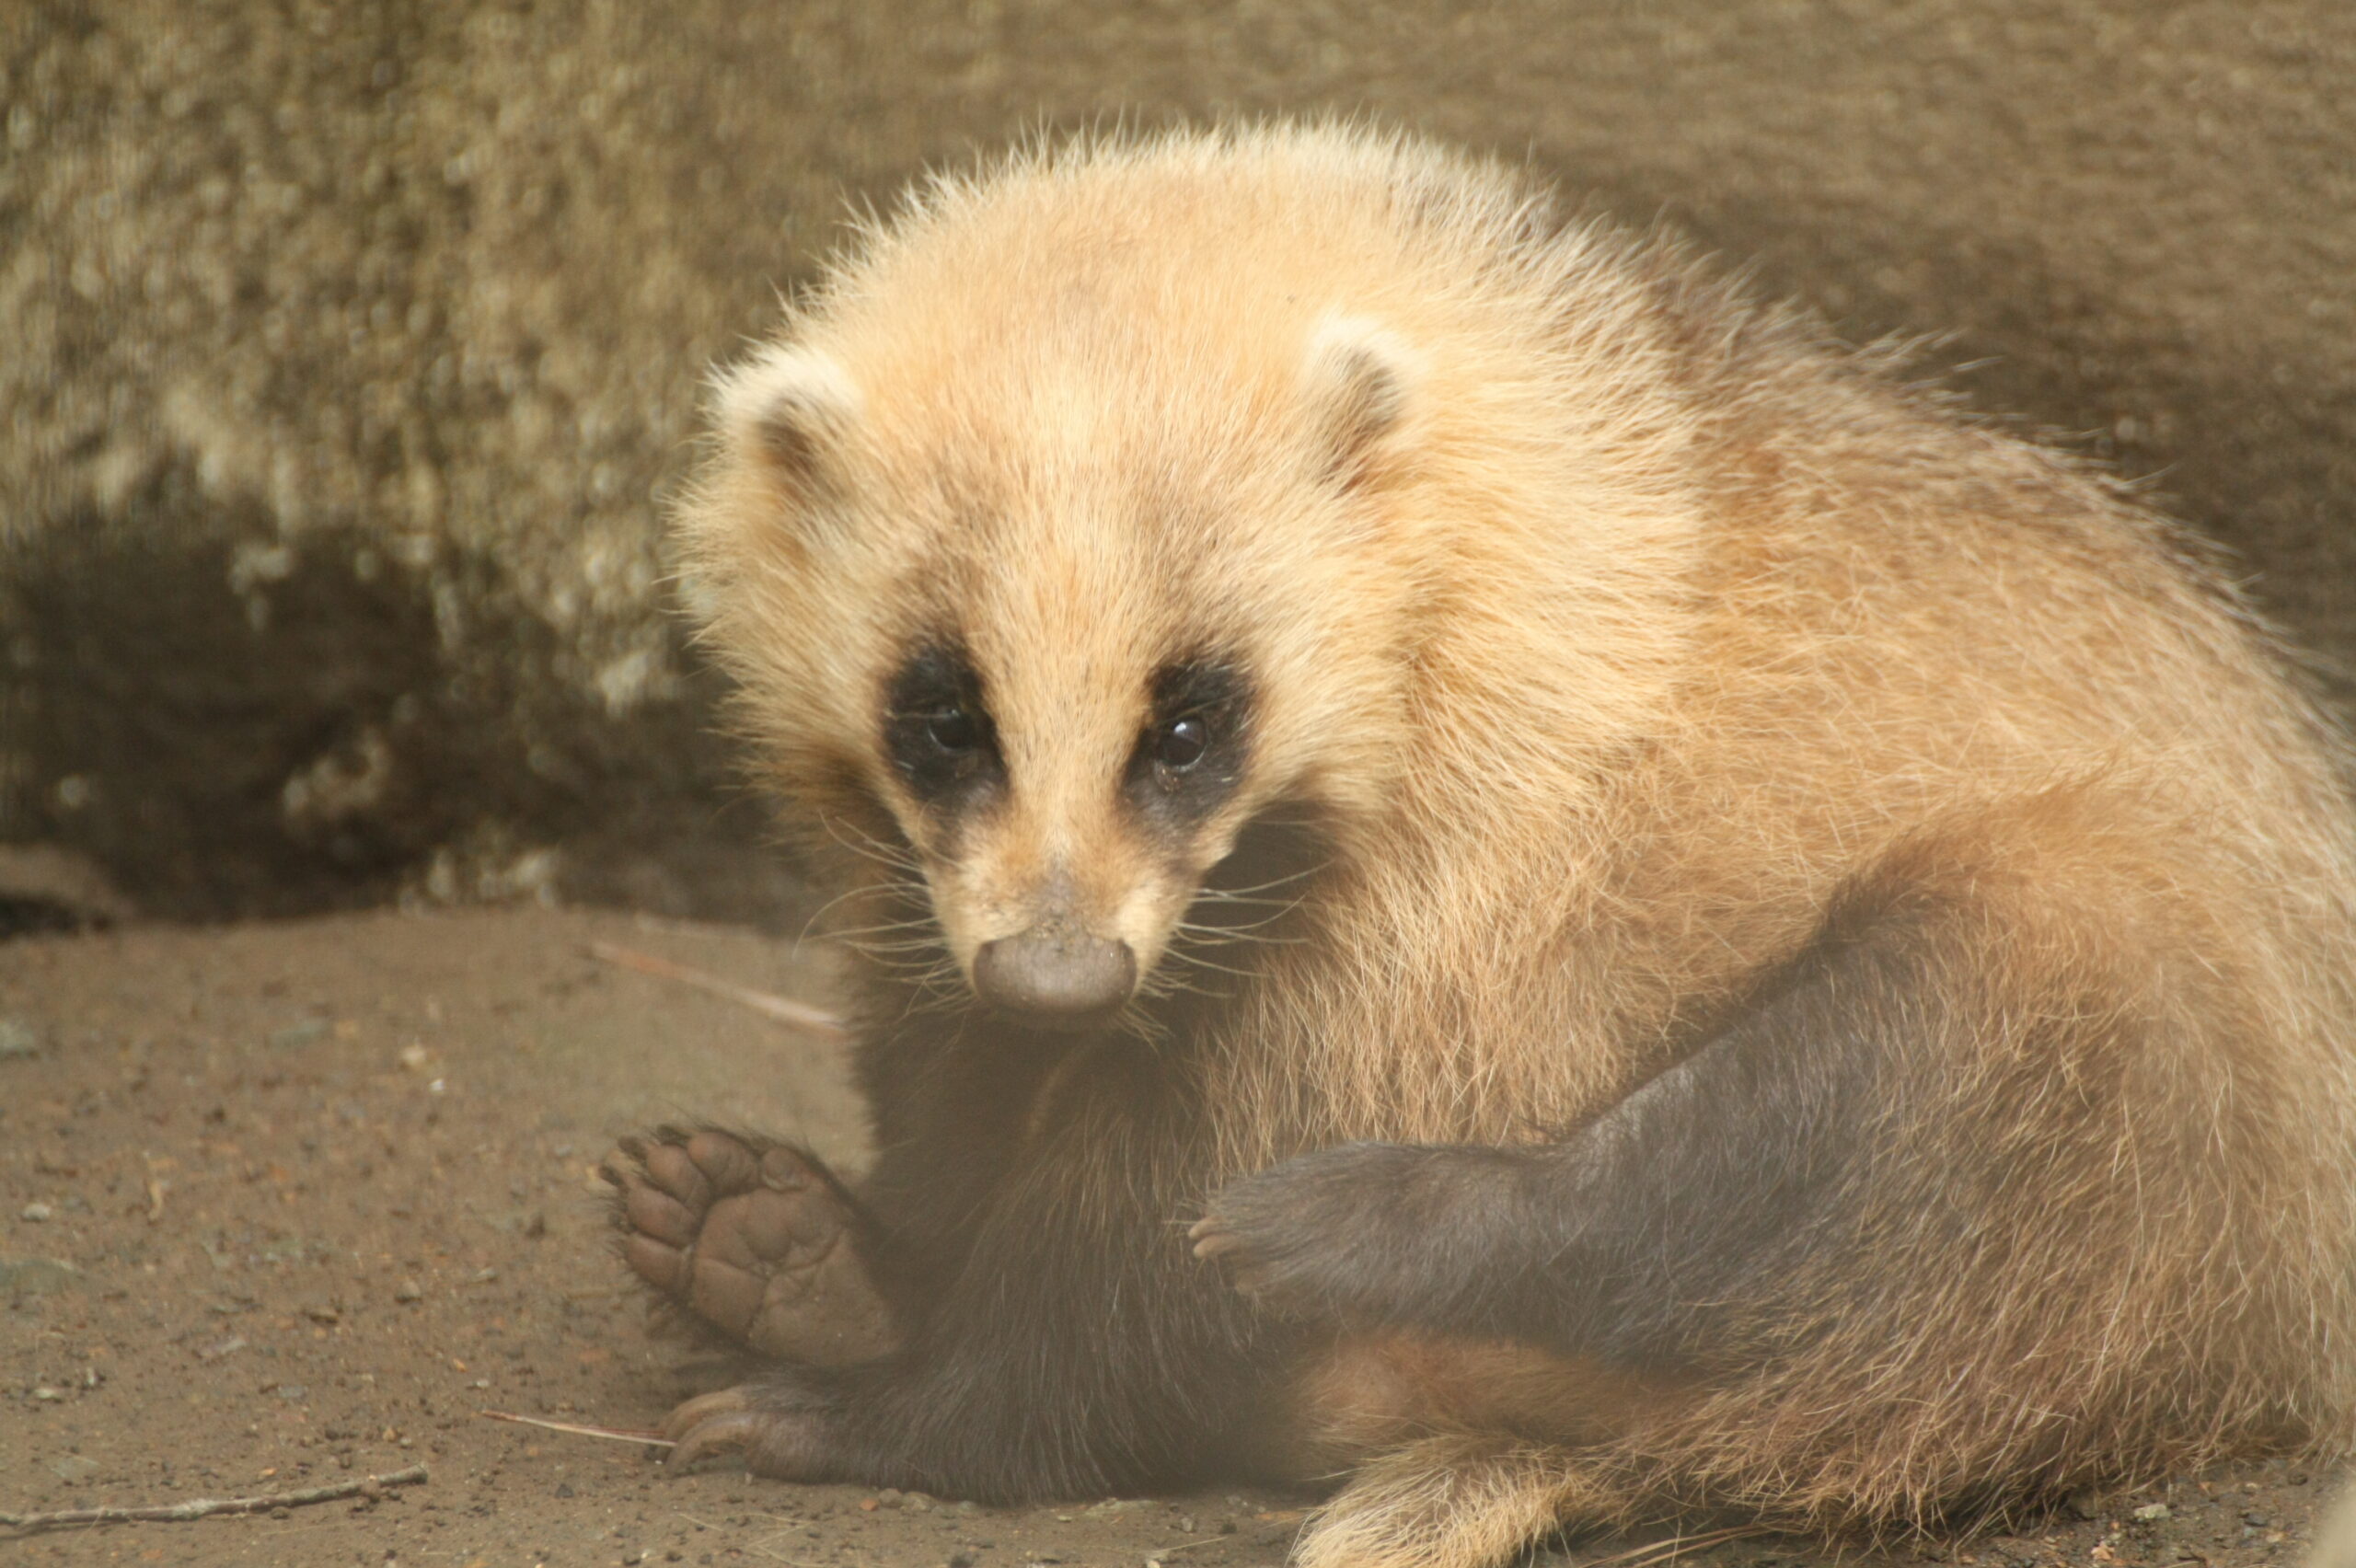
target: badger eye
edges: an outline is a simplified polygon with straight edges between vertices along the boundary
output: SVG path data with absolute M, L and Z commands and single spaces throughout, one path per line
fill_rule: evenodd
M 1174 772 L 1186 771 L 1201 760 L 1208 746 L 1209 731 L 1206 721 L 1200 715 L 1188 715 L 1161 725 L 1154 737 L 1154 757 L 1159 766 Z
M 969 709 L 960 705 L 934 714 L 927 720 L 925 732 L 930 741 L 944 754 L 964 755 L 978 750 L 985 741 L 980 720 Z

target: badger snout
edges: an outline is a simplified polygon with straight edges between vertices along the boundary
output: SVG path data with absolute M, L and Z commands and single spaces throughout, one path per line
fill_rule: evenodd
M 986 942 L 977 950 L 973 966 L 973 986 L 982 1000 L 1052 1027 L 1079 1028 L 1096 1022 L 1128 1000 L 1138 982 L 1138 960 L 1126 941 L 1097 936 L 1061 920 L 1045 920 L 1022 932 Z

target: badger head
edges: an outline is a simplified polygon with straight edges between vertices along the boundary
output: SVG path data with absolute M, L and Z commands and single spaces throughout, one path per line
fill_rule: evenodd
M 1188 919 L 1207 881 L 1253 824 L 1281 811 L 1334 824 L 1382 812 L 1403 759 L 1411 604 L 1426 592 L 1382 513 L 1412 446 L 1417 361 L 1408 345 L 1372 320 L 1329 311 L 1293 323 L 1288 341 L 1215 344 L 1073 298 L 1046 319 L 840 324 L 767 350 L 720 383 L 721 461 L 685 514 L 691 598 L 744 686 L 744 709 L 808 839 L 849 881 L 845 931 L 887 967 L 911 967 L 987 1007 L 1051 1027 L 1093 1028 L 1184 972 L 1190 932 L 1249 930 L 1299 891 L 1247 870 L 1229 878 L 1224 920 Z
M 1408 917 L 1428 941 L 1449 882 L 1483 859 L 1585 854 L 1565 818 L 1609 787 L 1680 676 L 1701 512 L 1682 476 L 1694 415 L 1667 384 L 1664 297 L 1640 273 L 1595 265 L 1590 235 L 1558 224 L 1519 174 L 1343 126 L 1081 142 L 923 189 L 802 301 L 785 335 L 719 381 L 720 455 L 677 515 L 687 590 L 803 839 L 844 882 L 843 927 L 882 962 L 913 964 L 960 999 L 1050 1022 L 1093 1025 L 1182 974 L 1195 927 L 1220 896 L 1270 879 L 1245 866 L 1274 820 L 1312 823 L 1330 870 L 1309 907 L 1325 946 L 1373 963 Z

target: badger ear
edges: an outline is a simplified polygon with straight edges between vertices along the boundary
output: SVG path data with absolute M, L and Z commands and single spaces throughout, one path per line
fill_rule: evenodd
M 813 501 L 833 492 L 840 482 L 839 448 L 859 418 L 862 398 L 858 386 L 837 360 L 820 351 L 787 345 L 772 345 L 746 363 L 722 373 L 717 379 L 715 401 L 719 425 L 732 455 L 762 470 L 789 491 Z
M 1305 390 L 1320 429 L 1328 475 L 1347 487 L 1364 485 L 1382 472 L 1409 414 L 1420 366 L 1412 350 L 1388 329 L 1366 317 L 1335 315 L 1327 317 L 1311 334 L 1304 371 Z

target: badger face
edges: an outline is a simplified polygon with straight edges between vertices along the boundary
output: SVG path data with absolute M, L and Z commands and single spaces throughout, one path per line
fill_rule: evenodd
M 1084 1026 L 1115 1014 L 1161 958 L 1203 872 L 1227 850 L 1252 758 L 1253 688 L 1239 656 L 1206 649 L 1159 661 L 1125 704 L 1091 690 L 1054 711 L 994 710 L 992 691 L 1022 683 L 989 681 L 965 641 L 944 638 L 915 648 L 887 683 L 880 715 L 881 748 L 903 801 L 902 832 L 921 849 L 936 917 L 977 998 L 1049 1024 Z
M 963 350 L 953 361 L 859 346 L 774 349 L 722 385 L 727 458 L 707 515 L 736 519 L 733 536 L 700 541 L 715 643 L 736 665 L 785 787 L 814 815 L 860 813 L 842 799 L 846 779 L 889 827 L 898 872 L 916 874 L 946 952 L 975 999 L 1052 1028 L 1091 1028 L 1116 1018 L 1185 940 L 1189 906 L 1248 824 L 1280 804 L 1338 813 L 1379 810 L 1400 756 L 1407 647 L 1399 624 L 1415 585 L 1372 513 L 1368 467 L 1402 421 L 1403 362 L 1377 328 L 1333 319 L 1306 326 L 1273 375 L 1265 351 L 1222 366 L 1092 344 L 1063 356 Z

